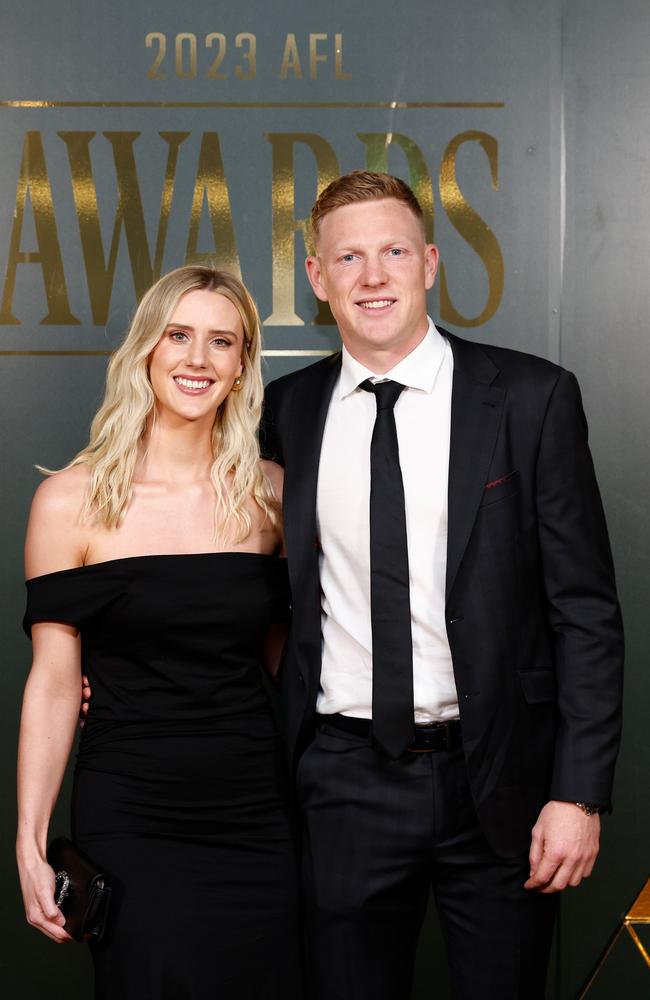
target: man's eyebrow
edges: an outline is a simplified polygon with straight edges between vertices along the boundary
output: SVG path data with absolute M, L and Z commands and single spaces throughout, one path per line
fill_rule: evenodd
M 378 244 L 383 247 L 391 246 L 397 243 L 416 243 L 414 237 L 403 234 L 395 234 L 386 237 L 378 241 Z M 361 250 L 365 247 L 359 243 L 350 241 L 349 243 L 340 243 L 335 248 L 336 252 L 356 250 Z

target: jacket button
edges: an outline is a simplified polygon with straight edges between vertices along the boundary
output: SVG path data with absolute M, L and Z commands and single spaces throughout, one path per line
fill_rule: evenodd
M 305 683 L 303 674 L 300 672 L 298 672 L 297 675 L 298 680 L 301 684 L 305 685 L 303 684 Z

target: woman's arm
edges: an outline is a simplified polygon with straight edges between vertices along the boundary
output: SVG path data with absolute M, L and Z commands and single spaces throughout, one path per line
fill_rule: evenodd
M 74 737 L 79 706 L 80 660 L 80 639 L 74 626 L 51 622 L 32 625 L 33 660 L 24 695 L 18 755 L 18 810 L 17 859 L 27 921 L 57 942 L 71 940 L 63 928 L 64 919 L 54 902 L 54 873 L 45 860 L 49 821 L 62 781 Z M 80 477 L 64 473 L 43 483 L 34 499 L 28 528 L 25 557 L 27 578 L 83 564 L 83 551 L 77 521 Z
M 287 638 L 289 625 L 286 623 L 277 623 L 270 626 L 265 638 L 263 653 L 263 664 L 266 670 L 273 679 L 277 679 Z
M 49 822 L 59 791 L 74 737 L 79 707 L 80 641 L 73 627 L 56 623 L 43 623 L 32 626 L 34 654 L 32 667 L 26 684 L 21 721 L 18 760 L 18 810 L 17 859 L 27 921 L 58 943 L 70 939 L 63 929 L 64 919 L 54 902 L 54 873 L 45 860 Z

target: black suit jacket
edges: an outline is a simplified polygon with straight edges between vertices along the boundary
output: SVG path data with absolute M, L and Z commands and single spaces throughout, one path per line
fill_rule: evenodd
M 510 350 L 473 344 L 441 331 L 450 340 L 454 357 L 449 478 L 446 613 L 468 773 L 477 812 L 487 838 L 498 853 L 508 856 L 528 849 L 531 828 L 543 803 L 551 799 L 594 802 L 609 806 L 621 720 L 622 628 L 605 521 L 587 440 L 587 429 L 575 376 L 550 362 Z M 330 398 L 340 370 L 340 354 L 269 384 L 262 428 L 262 451 L 285 467 L 284 515 L 293 604 L 293 627 L 286 654 L 282 678 L 286 733 L 293 761 L 312 734 L 321 663 L 320 593 L 316 523 L 316 492 L 321 443 Z M 425 461 L 427 440 L 436 428 L 422 428 L 422 454 Z M 355 485 L 341 483 L 341 502 Z

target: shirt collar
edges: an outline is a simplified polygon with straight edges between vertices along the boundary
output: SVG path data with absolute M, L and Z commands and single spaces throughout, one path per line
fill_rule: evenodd
M 407 387 L 431 393 L 433 388 L 446 351 L 446 339 L 440 334 L 430 317 L 428 317 L 428 330 L 421 342 L 391 370 L 380 376 L 370 370 L 350 355 L 344 345 L 342 349 L 342 366 L 337 395 L 341 399 L 353 392 L 366 379 L 378 380 L 389 379 L 399 382 Z

